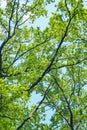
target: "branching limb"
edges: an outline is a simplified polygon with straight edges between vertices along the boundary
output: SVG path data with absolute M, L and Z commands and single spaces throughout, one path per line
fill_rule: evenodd
M 13 3 L 12 8 L 11 14 L 9 19 L 8 30 L 8 37 L 10 37 L 11 29 L 11 23 L 13 16 L 15 8 L 16 0 L 13 0 L 15 1 L 11 3 Z
M 53 78 L 58 87 L 61 91 L 62 93 L 68 108 L 70 115 L 70 124 L 69 122 L 70 125 L 69 126 L 71 130 L 74 130 L 73 125 L 73 115 L 70 104 L 67 98 L 63 89 L 59 84 L 57 80 L 54 75 L 51 75 Z
M 70 19 L 71 17 L 70 11 L 67 5 L 67 0 L 65 0 L 65 5 L 68 12 Z
M 48 102 L 52 107 L 53 108 L 55 109 L 58 114 L 59 112 L 59 114 L 66 122 L 69 127 L 70 125 L 69 121 L 62 113 L 63 110 L 60 110 L 60 107 L 52 100 L 52 96 L 51 98 L 48 94 L 46 97 L 46 99 Z
M 47 95 L 48 91 L 49 93 L 49 87 L 51 86 L 49 86 L 44 93 L 44 95 L 42 99 L 38 104 L 32 111 L 29 115 L 29 116 L 25 118 L 21 124 L 15 129 L 18 130 L 23 127 L 23 126 L 27 121 L 33 117 L 35 113 L 39 108 L 45 99 Z
M 86 59 L 87 61 L 87 57 L 83 58 L 83 59 L 76 62 L 77 63 L 65 64 L 58 67 L 51 67 L 50 70 L 55 69 L 60 69 L 64 67 L 71 67 L 79 64 L 85 61 Z
M 58 54 L 59 48 L 60 50 L 62 43 L 63 45 L 64 40 L 67 35 L 68 31 L 72 18 L 71 19 L 70 18 L 66 28 L 65 32 L 59 44 L 58 45 L 58 46 L 53 56 L 53 58 L 52 58 L 50 63 L 44 71 L 41 76 L 42 77 L 40 77 L 32 84 L 28 90 L 29 91 L 37 85 L 43 78 L 50 70 L 50 69 L 54 62 L 56 57 Z

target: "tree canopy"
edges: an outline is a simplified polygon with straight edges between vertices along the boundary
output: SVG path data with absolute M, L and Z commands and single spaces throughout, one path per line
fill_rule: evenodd
M 85 0 L 4 0 L 0 2 L 0 129 L 3 130 L 65 130 L 87 130 L 87 9 Z M 42 18 L 44 21 L 41 21 L 44 28 L 41 28 L 40 21 Z M 47 120 L 47 116 L 50 111 L 50 118 Z M 51 12 L 51 7 L 53 7 L 55 11 Z M 35 26 L 36 19 L 39 23 Z M 37 95 L 39 95 L 39 101 L 37 101 Z M 36 100 L 37 103 L 33 103 L 32 100 Z M 48 23 L 44 24 L 46 19 Z

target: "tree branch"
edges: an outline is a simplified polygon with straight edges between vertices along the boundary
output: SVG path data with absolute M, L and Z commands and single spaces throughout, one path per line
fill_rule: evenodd
M 49 86 L 44 93 L 44 95 L 42 99 L 38 104 L 32 111 L 29 115 L 29 116 L 25 118 L 21 124 L 15 129 L 18 130 L 23 127 L 24 124 L 30 119 L 34 116 L 34 114 L 39 108 L 45 99 L 48 92 L 49 92 L 49 87 L 51 86 Z
M 66 3 L 67 0 L 65 0 L 65 5 L 67 9 L 70 19 L 71 17 L 70 11 L 67 5 L 67 1 Z
M 72 129 L 70 130 L 74 130 L 73 125 L 73 115 L 69 101 L 68 101 L 64 91 L 62 87 L 61 87 L 57 81 L 57 80 L 54 75 L 51 75 L 53 78 L 58 87 L 58 89 L 59 87 L 61 91 L 66 102 L 70 115 L 70 122 L 69 125 L 70 123 L 69 127 Z
M 50 68 L 50 70 L 55 69 L 60 69 L 64 67 L 71 67 L 81 63 L 81 62 L 85 62 L 83 61 L 87 60 L 87 57 L 83 58 L 83 59 L 78 61 L 75 63 L 69 64 L 65 64 L 55 68 L 56 67 Z
M 72 18 L 71 19 L 70 18 L 66 28 L 65 32 L 59 44 L 58 45 L 58 46 L 52 59 L 51 60 L 50 64 L 49 64 L 42 74 L 41 77 L 40 77 L 32 84 L 28 90 L 29 91 L 37 85 L 43 78 L 50 70 L 50 69 L 54 62 L 59 50 L 60 49 L 62 44 L 63 44 L 64 40 L 67 35 L 67 34 L 69 27 L 69 26 L 71 22 Z

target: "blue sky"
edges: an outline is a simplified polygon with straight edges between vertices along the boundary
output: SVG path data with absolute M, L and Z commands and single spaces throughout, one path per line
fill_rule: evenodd
M 47 17 L 42 17 L 42 16 L 36 20 L 35 20 L 34 24 L 31 24 L 35 27 L 37 27 L 37 26 L 41 28 L 42 30 L 45 29 L 46 26 L 48 25 L 49 19 L 52 15 L 52 11 L 53 12 L 56 10 L 55 5 L 59 0 L 55 0 L 55 3 L 48 4 L 46 7 L 47 11 L 48 9 L 48 13 Z

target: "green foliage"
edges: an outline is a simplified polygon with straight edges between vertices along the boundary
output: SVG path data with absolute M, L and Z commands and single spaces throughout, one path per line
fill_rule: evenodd
M 2 0 L 7 3 L 3 9 L 0 5 L 0 130 L 30 130 L 80 130 L 87 130 L 87 67 L 87 8 L 84 8 L 84 0 L 62 0 L 58 1 L 52 0 L 31 0 L 33 1 L 25 0 L 26 1 L 18 0 Z M 36 20 L 40 20 L 41 18 L 48 19 L 48 24 L 42 31 L 39 24 L 35 27 Z M 50 6 L 54 5 L 55 10 L 49 18 L 49 12 L 48 7 Z M 37 102 L 35 103 L 32 102 L 32 99 Z M 37 100 L 38 94 L 40 99 Z M 49 111 L 52 114 L 48 115 Z M 35 95 L 32 94 L 35 93 Z

